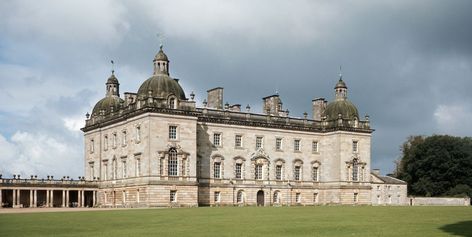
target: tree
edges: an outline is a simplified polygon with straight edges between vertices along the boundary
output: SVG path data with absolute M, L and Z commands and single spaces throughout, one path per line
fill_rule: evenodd
M 405 181 L 408 183 L 408 190 L 410 194 L 422 196 L 467 196 L 472 197 L 472 138 L 466 137 L 463 138 L 444 135 L 434 135 L 429 137 L 419 136 L 411 136 L 407 140 L 401 147 L 402 157 L 396 162 L 397 166 L 394 173 L 396 177 Z

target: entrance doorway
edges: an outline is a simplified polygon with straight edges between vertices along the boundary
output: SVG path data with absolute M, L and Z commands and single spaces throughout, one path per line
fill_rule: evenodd
M 261 190 L 260 189 L 257 193 L 257 206 L 264 206 L 264 192 Z

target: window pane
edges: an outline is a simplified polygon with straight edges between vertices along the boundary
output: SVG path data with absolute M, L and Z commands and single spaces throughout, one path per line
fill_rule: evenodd
M 220 146 L 221 144 L 221 134 L 217 133 L 215 133 L 213 137 L 213 144 L 216 146 Z
M 178 174 L 178 167 L 177 152 L 175 149 L 171 149 L 169 152 L 168 165 L 168 175 L 171 176 L 177 176 Z
M 255 179 L 260 180 L 262 179 L 262 165 L 256 165 L 255 170 Z
M 276 168 L 276 180 L 281 180 L 282 174 L 282 167 L 281 165 L 277 165 Z
M 215 162 L 214 165 L 214 178 L 219 179 L 220 177 L 220 173 L 221 163 L 217 162 Z
M 294 179 L 298 181 L 299 179 L 300 181 L 300 173 L 301 167 L 299 166 L 295 166 L 294 173 Z
M 241 172 L 242 164 L 238 163 L 237 165 L 236 163 L 235 170 L 235 175 L 237 179 L 240 179 L 241 177 Z
M 169 126 L 169 139 L 174 140 L 178 139 L 177 138 L 177 126 Z
M 235 138 L 235 147 L 242 147 L 242 136 L 240 135 L 236 135 Z

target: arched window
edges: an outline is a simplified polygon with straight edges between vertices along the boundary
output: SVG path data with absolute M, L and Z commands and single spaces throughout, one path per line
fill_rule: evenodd
M 117 163 L 116 159 L 113 159 L 112 165 L 113 179 L 117 179 L 117 172 L 118 174 L 117 170 L 119 168 L 117 167 Z
M 240 189 L 237 193 L 237 203 L 244 203 L 244 192 L 241 190 Z
M 169 108 L 174 109 L 176 108 L 176 103 L 175 98 L 170 98 L 169 101 Z
M 275 191 L 273 195 L 273 203 L 275 204 L 279 204 L 280 202 L 280 193 L 279 191 Z
M 312 178 L 313 181 L 318 182 L 320 178 L 319 179 L 320 173 L 320 163 L 318 161 L 314 161 L 313 163 L 312 161 L 312 168 L 311 172 Z
M 177 151 L 173 148 L 172 147 L 169 151 L 168 156 L 168 176 L 177 176 L 178 174 L 178 164 Z
M 359 179 L 359 167 L 358 160 L 356 159 L 354 159 L 352 165 L 352 181 L 358 181 Z

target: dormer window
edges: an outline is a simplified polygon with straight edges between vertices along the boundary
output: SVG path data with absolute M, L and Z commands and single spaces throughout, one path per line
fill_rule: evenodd
M 173 97 L 172 96 L 169 100 L 169 104 L 168 104 L 170 109 L 176 109 L 176 99 Z

